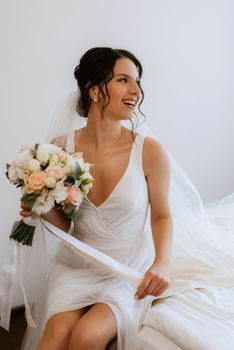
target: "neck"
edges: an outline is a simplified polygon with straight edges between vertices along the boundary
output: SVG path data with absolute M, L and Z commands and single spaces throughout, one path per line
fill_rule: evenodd
M 108 120 L 104 119 L 100 116 L 92 114 L 90 114 L 88 118 L 86 127 L 85 128 L 85 135 L 86 139 L 90 140 L 90 143 L 94 144 L 97 149 L 101 149 L 102 150 L 107 148 L 112 145 L 120 139 L 122 130 L 122 126 L 121 125 L 120 120 L 115 121 L 113 120 Z

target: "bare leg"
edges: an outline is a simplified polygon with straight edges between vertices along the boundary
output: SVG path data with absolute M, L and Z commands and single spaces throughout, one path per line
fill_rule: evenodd
M 83 317 L 76 321 L 71 334 L 70 339 L 68 350 L 104 350 L 106 346 L 112 339 L 116 337 L 117 333 L 117 324 L 116 319 L 112 311 L 109 306 L 103 303 L 95 303 L 90 309 Z
M 74 326 L 83 315 L 87 312 L 90 307 L 86 307 L 79 310 L 58 313 L 52 316 L 48 321 L 45 328 L 44 332 L 43 337 L 37 349 L 38 350 L 67 350 L 69 338 L 72 330 Z

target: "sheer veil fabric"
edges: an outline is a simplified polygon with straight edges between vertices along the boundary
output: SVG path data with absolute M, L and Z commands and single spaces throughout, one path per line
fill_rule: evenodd
M 171 154 L 167 151 L 171 167 L 171 177 L 169 195 L 169 200 L 173 221 L 173 244 L 171 264 L 172 272 L 172 278 L 171 287 L 157 298 L 163 298 L 195 288 L 216 288 L 234 285 L 234 193 L 222 200 L 204 205 L 198 192 L 181 167 Z M 33 257 L 44 256 L 43 262 L 40 262 L 39 285 L 43 287 L 33 292 L 33 288 L 27 291 L 33 317 L 37 325 L 36 329 L 28 328 L 22 349 L 32 350 L 42 333 L 43 307 L 43 300 L 46 283 L 47 268 L 58 243 L 58 239 L 52 238 L 48 232 L 43 233 L 43 227 L 38 223 L 36 233 L 37 237 L 29 253 Z M 86 125 L 86 120 L 77 114 L 76 107 L 79 95 L 78 90 L 68 96 L 58 108 L 45 141 L 59 139 L 60 144 L 65 146 L 68 151 L 73 151 L 74 141 L 74 130 L 82 128 Z M 137 127 L 135 131 L 145 136 L 149 136 L 159 141 L 147 124 L 145 121 Z M 32 269 L 29 271 L 28 249 L 25 255 L 25 262 L 21 262 L 23 278 L 30 279 L 33 274 Z M 149 211 L 145 225 L 146 232 L 151 238 L 150 215 Z M 121 121 L 122 125 L 130 129 L 132 124 L 128 121 Z

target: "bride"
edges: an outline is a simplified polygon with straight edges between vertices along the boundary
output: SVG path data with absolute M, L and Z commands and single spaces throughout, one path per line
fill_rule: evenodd
M 28 330 L 23 345 L 24 350 L 103 349 L 116 338 L 117 350 L 132 350 L 138 348 L 137 334 L 145 314 L 154 299 L 163 298 L 195 288 L 206 288 L 229 285 L 234 282 L 233 270 L 234 262 L 233 252 L 234 244 L 233 234 L 216 223 L 211 222 L 195 188 L 178 164 L 144 124 L 134 128 L 134 118 L 138 116 L 135 111 L 140 105 L 144 95 L 141 87 L 142 67 L 138 59 L 130 51 L 100 47 L 89 50 L 84 54 L 74 72 L 79 90 L 68 98 L 64 108 L 60 109 L 58 119 L 51 129 L 49 140 L 70 150 L 83 152 L 84 161 L 94 164 L 91 171 L 95 180 L 92 188 L 79 207 L 83 217 L 78 223 L 71 224 L 58 210 L 53 210 L 42 218 L 123 264 L 142 273 L 144 277 L 139 285 L 135 286 L 109 269 L 91 263 L 72 251 L 61 243 L 50 265 L 45 294 L 39 293 L 35 296 L 34 305 L 44 305 L 39 318 L 35 312 L 38 326 L 37 330 Z M 21 215 L 25 217 L 32 215 L 27 207 L 22 206 Z M 45 295 L 43 302 L 38 294 Z M 78 113 L 74 115 L 74 107 Z
M 127 317 L 134 322 L 136 327 L 141 315 L 151 301 L 168 287 L 170 282 L 170 260 L 172 240 L 172 220 L 168 202 L 169 180 L 169 161 L 166 153 L 160 143 L 152 138 L 143 136 L 121 125 L 121 121 L 130 119 L 137 105 L 141 102 L 142 92 L 140 81 L 142 73 L 141 63 L 129 51 L 106 48 L 94 48 L 85 53 L 75 71 L 75 75 L 81 93 L 78 103 L 79 112 L 87 121 L 87 126 L 74 132 L 74 151 L 83 152 L 84 161 L 94 164 L 91 172 L 95 180 L 94 185 L 79 209 L 84 212 L 84 219 L 75 228 L 73 234 L 78 234 L 80 239 L 98 248 L 121 262 L 145 273 L 145 277 L 136 290 L 120 281 L 116 276 L 97 270 L 69 252 L 63 247 L 57 256 L 49 276 L 47 302 L 48 307 L 44 332 L 38 350 L 51 349 L 57 350 L 62 349 L 103 349 L 118 334 L 118 349 L 131 349 L 136 348 L 129 339 L 134 336 L 126 333 L 124 325 Z M 155 246 L 156 256 L 153 260 L 149 258 L 148 245 L 143 230 L 148 204 L 150 202 L 152 231 Z M 70 221 L 55 209 L 42 218 L 65 231 L 69 231 Z M 21 214 L 25 217 L 31 214 L 23 204 Z M 63 145 L 63 136 L 52 141 Z

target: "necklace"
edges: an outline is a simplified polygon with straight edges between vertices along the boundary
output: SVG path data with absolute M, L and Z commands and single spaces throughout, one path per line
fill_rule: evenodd
M 114 146 L 121 137 L 122 135 L 122 127 L 121 130 L 120 135 L 117 139 L 112 145 L 112 148 Z M 105 155 L 107 155 L 109 152 L 110 151 L 104 150 L 103 153 Z

